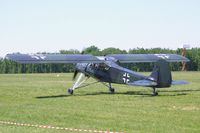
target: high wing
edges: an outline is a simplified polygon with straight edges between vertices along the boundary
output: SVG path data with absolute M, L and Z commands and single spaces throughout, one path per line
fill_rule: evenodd
M 180 55 L 174 54 L 113 54 L 105 56 L 109 59 L 113 60 L 118 61 L 121 63 L 126 63 L 143 62 L 155 62 L 159 60 L 159 59 L 163 59 L 167 61 L 168 62 L 187 62 L 190 60 L 188 59 L 187 58 Z
M 155 62 L 159 60 L 160 59 L 164 59 L 169 62 L 183 62 L 181 61 L 187 62 L 190 60 L 180 55 L 172 54 L 112 54 L 102 58 L 86 54 L 82 55 L 83 54 L 20 54 L 16 53 L 18 54 L 8 54 L 6 55 L 6 59 L 9 59 L 15 61 L 19 63 L 28 64 L 32 64 L 51 63 L 100 63 L 104 62 L 105 58 L 107 60 L 118 61 L 121 63 L 143 62 Z
M 85 55 L 87 54 L 81 55 L 83 54 L 7 54 L 5 58 L 19 63 L 26 64 L 35 64 L 52 63 L 99 63 L 104 61 L 100 60 L 96 57 L 91 55 Z

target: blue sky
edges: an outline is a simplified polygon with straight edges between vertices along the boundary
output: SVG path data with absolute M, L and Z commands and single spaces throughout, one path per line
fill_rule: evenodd
M 80 50 L 91 45 L 95 45 L 102 49 L 108 47 L 114 47 L 127 50 L 133 48 L 142 47 L 147 48 L 156 47 L 169 48 L 174 49 L 180 47 L 184 44 L 190 44 L 191 47 L 200 47 L 200 0 L 194 0 L 187 1 L 179 0 L 150 0 L 152 1 L 143 0 L 65 0 L 0 0 L 0 56 L 3 56 L 7 53 L 20 52 L 24 53 L 47 52 L 57 52 L 62 49 L 76 49 Z

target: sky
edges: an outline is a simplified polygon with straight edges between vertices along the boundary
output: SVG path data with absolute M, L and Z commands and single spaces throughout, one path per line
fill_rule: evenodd
M 101 49 L 109 47 L 113 47 L 127 50 L 139 47 L 148 48 L 157 48 L 157 47 L 174 49 L 181 48 L 184 44 L 188 44 L 192 47 L 200 47 L 200 0 L 133 0 L 16 0 L 0 0 L 0 57 L 4 56 L 8 53 L 20 52 L 21 53 L 52 52 L 59 52 L 59 50 L 77 49 L 81 50 L 92 45 L 95 45 Z

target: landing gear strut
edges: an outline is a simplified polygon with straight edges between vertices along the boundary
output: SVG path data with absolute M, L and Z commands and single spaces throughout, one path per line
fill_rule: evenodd
M 109 91 L 112 93 L 116 92 L 115 91 L 114 87 L 113 89 L 110 82 L 109 84 Z
M 86 77 L 83 73 L 81 73 L 78 78 L 76 82 L 74 83 L 73 87 L 68 89 L 68 93 L 72 95 L 75 89 L 82 87 L 80 86 L 90 77 Z
M 153 87 L 153 92 L 152 96 L 157 96 L 158 94 L 158 92 L 157 92 L 155 87 Z

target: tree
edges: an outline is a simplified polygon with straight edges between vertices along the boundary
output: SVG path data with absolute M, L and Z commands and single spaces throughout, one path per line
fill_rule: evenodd
M 94 56 L 100 55 L 100 49 L 97 47 L 93 45 L 83 50 L 83 51 L 85 54 L 89 54 L 96 55 Z
M 76 49 L 72 49 L 68 50 L 60 50 L 59 53 L 62 54 L 81 54 L 79 53 L 81 52 Z
M 120 50 L 119 48 L 115 48 L 112 47 L 108 48 L 107 48 L 101 51 L 102 56 L 103 55 L 114 54 L 127 54 L 127 51 L 125 50 Z

